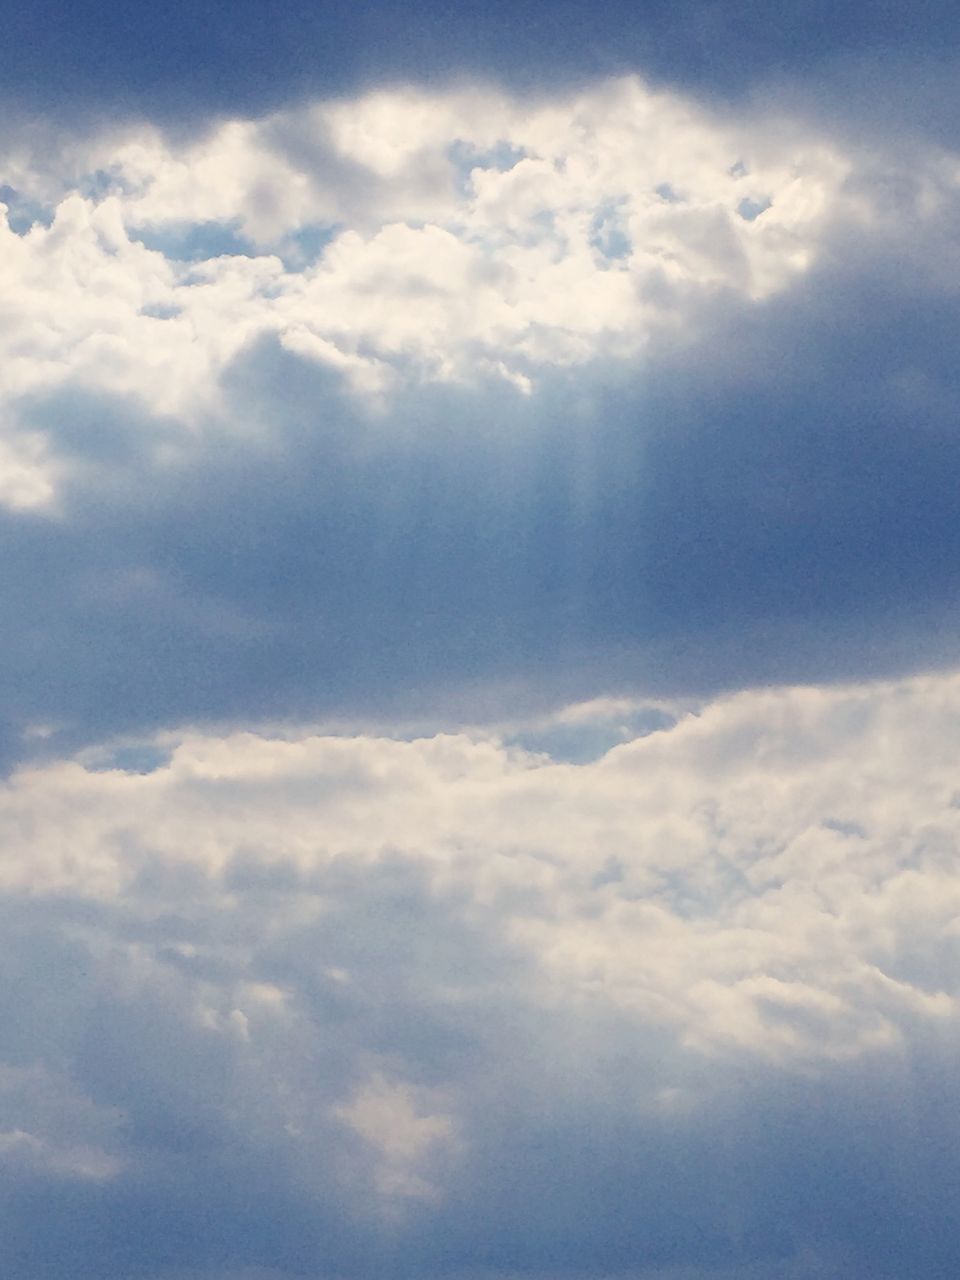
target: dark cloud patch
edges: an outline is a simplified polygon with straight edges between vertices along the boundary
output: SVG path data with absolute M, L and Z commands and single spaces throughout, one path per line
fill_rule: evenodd
M 885 0 L 840 4 L 809 0 L 778 12 L 760 0 L 649 0 L 641 4 L 588 5 L 582 0 L 531 0 L 453 6 L 438 0 L 412 7 L 397 0 L 374 0 L 359 5 L 337 0 L 320 5 L 291 0 L 265 7 L 249 2 L 167 0 L 133 12 L 112 0 L 86 0 L 65 10 L 48 2 L 27 6 L 4 3 L 0 12 L 7 35 L 0 58 L 0 72 L 8 105 L 23 115 L 57 115 L 65 122 L 78 115 L 147 114 L 190 128 L 199 114 L 258 114 L 307 94 L 331 95 L 399 78 L 435 82 L 464 74 L 509 81 L 522 88 L 637 70 L 690 89 L 736 96 L 759 81 L 812 71 L 838 57 L 895 50 L 909 54 L 937 53 L 956 40 L 960 18 L 945 0 L 921 0 L 910 6 Z
M 194 440 L 121 400 L 69 391 L 34 406 L 31 423 L 46 430 L 69 468 L 60 517 L 5 515 L 3 680 L 12 752 L 20 731 L 44 724 L 69 736 L 31 739 L 29 750 L 191 720 L 303 718 L 326 714 L 440 717 L 502 712 L 521 686 L 530 705 L 624 691 L 699 693 L 763 682 L 866 676 L 955 661 L 960 446 L 956 426 L 957 385 L 952 338 L 960 318 L 957 299 L 908 270 L 866 261 L 840 242 L 818 270 L 783 298 L 754 306 L 723 299 L 691 345 L 630 370 L 610 366 L 548 376 L 529 399 L 492 382 L 465 389 L 420 387 L 393 399 L 385 416 L 362 411 L 334 376 L 265 342 L 239 356 L 226 378 L 227 417 Z
M 320 1273 L 355 1278 L 548 1275 L 661 1277 L 845 1274 L 852 1277 L 949 1276 L 960 1234 L 951 1196 L 959 1170 L 954 1095 L 955 1046 L 918 1028 L 911 1051 L 883 1051 L 794 1073 L 755 1059 L 701 1057 L 681 1048 L 669 1032 L 593 1003 L 540 1008 L 519 969 L 506 986 L 488 989 L 470 954 L 497 950 L 495 922 L 465 933 L 450 1016 L 483 1029 L 460 1056 L 439 1053 L 420 1025 L 416 993 L 436 970 L 422 966 L 409 947 L 380 949 L 373 972 L 354 971 L 353 1018 L 310 994 L 333 934 L 305 937 L 253 891 L 243 896 L 247 943 L 221 977 L 220 990 L 170 967 L 143 931 L 127 961 L 89 962 L 80 1037 L 69 1023 L 52 1025 L 58 1043 L 44 1048 L 91 1107 L 107 1107 L 119 1118 L 110 1142 L 125 1164 L 121 1175 L 98 1181 L 44 1169 L 5 1180 L 0 1196 L 12 1280 L 103 1274 L 245 1275 L 250 1268 L 270 1268 L 284 1278 Z M 381 1218 L 363 1161 L 349 1174 L 360 1153 L 334 1112 L 372 1062 L 386 1062 L 407 1080 L 425 1080 L 424 1054 L 458 1106 L 458 1157 L 438 1197 L 400 1204 Z M 298 1013 L 295 1027 L 256 1027 L 251 1042 L 196 1020 L 197 1000 L 228 1009 L 231 984 L 272 978 L 277 967 L 262 939 L 264 920 L 297 958 L 301 972 L 285 974 Z M 375 945 L 382 926 L 411 941 L 417 928 L 395 891 L 397 871 L 386 866 L 342 882 L 330 900 L 353 914 L 355 946 Z M 410 1030 L 383 1043 L 384 1026 L 368 1000 L 391 973 L 407 981 L 390 994 Z M 223 904 L 213 895 L 192 936 L 198 946 L 217 947 Z M 465 921 L 455 904 L 430 907 L 422 885 L 409 900 L 449 930 Z M 129 934 L 138 908 L 128 898 L 124 922 L 104 918 L 97 951 L 120 922 Z M 4 963 L 16 962 L 23 938 L 5 937 Z M 64 1137 L 63 1106 L 45 1130 L 51 1140 Z M 312 1126 L 302 1137 L 290 1116 Z M 364 906 L 381 900 L 376 920 Z

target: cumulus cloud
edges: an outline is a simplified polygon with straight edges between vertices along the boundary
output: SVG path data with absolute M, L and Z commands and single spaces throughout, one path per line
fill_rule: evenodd
M 377 396 L 399 380 L 465 381 L 487 372 L 529 391 L 541 368 L 637 355 L 652 333 L 684 323 L 717 291 L 758 300 L 783 288 L 813 260 L 825 223 L 837 215 L 849 159 L 795 127 L 718 116 L 629 78 L 551 101 L 525 103 L 491 91 L 438 94 L 399 90 L 298 109 L 257 122 L 232 121 L 214 127 L 207 137 L 175 145 L 143 125 L 38 155 L 13 142 L 0 168 L 6 211 L 3 288 L 9 309 L 3 348 L 5 416 L 13 420 L 24 398 L 70 384 L 139 398 L 152 412 L 194 421 L 221 406 L 217 382 L 232 360 L 254 340 L 273 334 L 290 350 L 338 369 L 362 392 Z M 11 479 L 12 503 L 43 503 L 50 491 L 39 478 L 32 488 Z
M 96 1184 L 104 1211 L 121 1215 L 117 1236 L 72 1245 L 100 1265 L 122 1247 L 134 1272 L 173 1274 L 223 1275 L 368 1274 L 551 1274 L 560 1256 L 585 1275 L 699 1276 L 709 1262 L 740 1280 L 755 1274 L 901 1275 L 905 1257 L 937 1254 L 909 1203 L 939 1204 L 955 1163 L 955 1147 L 933 1144 L 950 1120 L 957 1038 L 957 789 L 953 765 L 960 683 L 947 675 L 891 685 L 750 691 L 668 716 L 586 764 L 560 760 L 489 734 L 417 738 L 176 734 L 142 746 L 135 766 L 130 744 L 15 772 L 0 793 L 3 845 L 4 968 L 25 974 L 2 1026 L 3 1095 L 25 1099 L 0 1118 L 8 1204 L 32 1180 Z M 626 704 L 563 714 L 588 737 L 596 723 L 646 714 Z M 852 1220 L 862 1213 L 894 1215 L 876 1249 Z M 149 1205 L 158 1227 L 133 1244 L 121 1223 Z M 15 1237 L 30 1254 L 45 1224 L 27 1213 Z M 13 1274 L 66 1275 L 51 1261 Z M 170 1233 L 157 1271 L 161 1222 Z
M 61 135 L 11 132 L 3 147 L 5 326 L 1 337 L 0 516 L 6 541 L 2 758 L 173 724 L 420 717 L 431 726 L 499 716 L 510 701 L 542 706 L 605 695 L 701 693 L 748 684 L 887 674 L 954 662 L 956 404 L 955 159 L 946 149 L 811 126 L 802 112 L 708 106 L 630 78 L 520 98 L 496 88 L 397 89 L 304 104 L 257 120 L 226 120 L 175 138 L 140 122 Z
M 178 0 L 131 26 L 124 15 L 10 13 L 0 96 L 35 81 L 42 108 L 8 110 L 0 154 L 0 766 L 0 1231 L 10 1280 L 557 1280 L 928 1280 L 956 1273 L 958 998 L 958 712 L 958 151 L 948 62 L 916 61 L 923 22 L 834 7 L 805 32 L 762 4 L 653 0 L 633 19 L 564 4 L 460 6 L 271 6 L 224 23 L 200 0 L 178 16 Z M 495 81 L 452 78 L 456 66 L 484 69 L 501 23 Z M 356 15 L 377 27 L 360 81 Z M 441 49 L 446 79 L 391 74 L 434 64 Z M 869 33 L 870 56 L 836 58 Z
M 932 1015 L 952 1009 L 946 995 L 901 973 L 861 965 L 860 934 L 885 903 L 923 905 L 914 881 L 920 849 L 930 903 L 948 924 L 957 905 L 937 871 L 954 845 L 954 804 L 948 746 L 956 680 L 930 678 L 903 686 L 742 694 L 612 749 L 593 763 L 574 765 L 496 741 L 453 735 L 413 740 L 336 737 L 271 739 L 248 733 L 168 743 L 169 761 L 145 773 L 118 772 L 100 758 L 20 770 L 8 783 L 4 803 L 6 892 L 78 893 L 98 900 L 128 894 L 154 858 L 216 882 L 232 875 L 308 878 L 340 861 L 373 866 L 398 858 L 447 888 L 469 883 L 471 896 L 491 906 L 530 896 L 511 924 L 511 934 L 573 979 L 627 1002 L 644 999 L 645 973 L 662 1004 L 667 986 L 698 990 L 694 1004 L 674 1007 L 688 1037 L 739 1039 L 766 1054 L 797 1049 L 818 1056 L 856 1048 L 859 1030 L 841 998 L 845 982 L 864 982 L 880 1002 L 912 1001 Z M 769 952 L 783 955 L 794 940 L 806 972 L 815 964 L 826 991 L 766 975 Z M 707 1016 L 718 964 L 731 964 L 737 1006 Z M 866 915 L 848 898 L 853 886 L 877 895 Z M 814 947 L 805 907 L 819 923 Z M 698 923 L 700 903 L 709 910 L 709 930 Z M 589 889 L 595 906 L 584 916 L 582 897 Z M 829 1025 L 842 1037 L 837 1046 L 824 1034 Z M 930 818 L 917 833 L 918 811 Z M 69 814 L 70 840 L 60 836 Z M 881 1019 L 876 1034 L 893 1034 Z

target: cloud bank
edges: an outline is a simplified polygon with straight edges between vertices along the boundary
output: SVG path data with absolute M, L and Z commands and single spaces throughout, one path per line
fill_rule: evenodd
M 372 737 L 177 735 L 140 745 L 140 764 L 99 752 L 15 773 L 1 792 L 3 970 L 18 977 L 5 990 L 0 1079 L 5 1230 L 12 1276 L 51 1277 L 101 1269 L 148 1276 L 556 1275 L 692 1276 L 938 1274 L 957 1246 L 948 1201 L 958 1158 L 950 1100 L 957 1063 L 957 677 L 894 684 L 744 693 L 691 710 L 659 708 L 658 729 L 630 738 L 640 707 L 594 705 L 563 715 L 581 736 L 600 731 L 627 738 L 591 762 L 571 765 L 520 743 L 562 725 L 513 726 L 508 738 L 458 734 L 403 741 Z
M 953 11 L 805 5 L 800 16 L 711 1 L 592 11 L 531 1 L 507 50 L 504 7 L 325 6 L 236 7 L 228 24 L 202 1 L 83 23 L 83 5 L 44 25 L 42 9 L 10 15 L 7 46 L 21 48 L 0 156 L 0 847 L 0 1227 L 11 1280 L 817 1280 L 931 1280 L 956 1273 L 958 709 L 957 154 L 950 55 L 923 51 L 922 16 L 949 41 Z M 115 42 L 109 77 L 94 69 L 103 37 Z
M 930 141 L 911 150 L 752 108 L 708 107 L 631 77 L 530 100 L 491 89 L 381 91 L 218 124 L 179 140 L 139 123 L 68 135 L 10 131 L 0 168 L 6 205 L 0 513 L 6 541 L 5 758 L 176 724 L 417 717 L 434 725 L 500 715 L 513 699 L 541 706 L 614 693 L 702 693 L 757 683 L 863 677 L 955 662 L 954 372 L 956 156 Z
M 334 370 L 375 403 L 400 383 L 472 383 L 486 373 L 530 392 L 541 369 L 636 357 L 653 334 L 688 323 L 717 293 L 758 300 L 775 293 L 811 263 L 826 220 L 838 213 L 840 185 L 850 164 L 826 143 L 788 129 L 715 119 L 674 95 L 654 93 L 634 78 L 538 105 L 514 101 L 500 93 L 395 91 L 288 112 L 257 122 L 232 121 L 176 148 L 142 126 L 76 143 L 50 160 L 14 147 L 2 167 L 7 207 L 4 284 L 11 315 L 3 352 L 8 413 L 24 396 L 68 384 L 139 399 L 153 413 L 191 421 L 217 408 L 221 376 L 247 347 L 268 336 L 296 355 Z M 9 502 L 21 506 L 42 498 L 11 483 Z

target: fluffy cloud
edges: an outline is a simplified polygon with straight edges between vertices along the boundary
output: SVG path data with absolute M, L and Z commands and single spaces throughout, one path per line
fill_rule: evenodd
M 258 121 L 226 121 L 184 138 L 130 123 L 73 136 L 9 133 L 3 148 L 6 319 L 0 341 L 0 517 L 4 538 L 0 748 L 4 759 L 182 723 L 421 717 L 429 727 L 497 716 L 511 700 L 539 706 L 616 693 L 699 693 L 757 683 L 877 676 L 955 662 L 956 444 L 956 157 L 931 145 L 809 126 L 801 112 L 713 109 L 629 79 L 520 99 L 495 89 L 397 90 L 297 107 Z
M 745 693 L 692 710 L 612 705 L 489 734 L 419 738 L 181 734 L 17 771 L 2 792 L 4 969 L 23 978 L 8 987 L 2 1044 L 7 1201 L 15 1206 L 32 1178 L 48 1189 L 91 1185 L 120 1224 L 109 1237 L 70 1236 L 82 1257 L 153 1274 L 184 1274 L 200 1251 L 200 1275 L 377 1274 L 384 1264 L 403 1274 L 550 1273 L 559 1254 L 585 1274 L 698 1275 L 700 1264 L 729 1263 L 731 1276 L 814 1274 L 837 1265 L 848 1275 L 900 1274 L 906 1255 L 934 1256 L 898 1187 L 904 1160 L 928 1208 L 956 1159 L 950 1144 L 928 1151 L 953 1105 L 957 1034 L 958 826 L 954 757 L 960 682 L 954 675 L 890 685 Z M 627 739 L 592 761 L 573 765 L 521 744 L 569 728 Z M 892 1213 L 898 1246 L 880 1262 L 835 1196 L 841 1186 L 863 1213 Z M 136 1245 L 122 1224 L 149 1202 L 158 1227 Z M 27 1258 L 46 1225 L 27 1215 L 15 1229 Z M 14 1274 L 60 1275 L 53 1261 Z M 632 739 L 631 723 L 657 725 Z
M 563 4 L 406 5 L 236 6 L 230 17 L 175 0 L 143 14 L 10 12 L 0 96 L 21 92 L 0 142 L 0 848 L 0 1235 L 10 1280 L 788 1280 L 926 1280 L 956 1274 L 958 1012 L 959 434 L 956 76 L 916 51 L 957 24 L 935 1 L 901 19 L 885 4 L 791 18 L 751 1 L 652 0 L 632 15 Z M 455 67 L 494 65 L 496 81 L 451 79 Z
M 218 886 L 235 874 L 310 880 L 341 865 L 374 867 L 396 859 L 427 876 L 438 894 L 464 890 L 475 903 L 494 908 L 512 943 L 528 947 L 564 979 L 628 1004 L 647 997 L 682 1021 L 685 1038 L 742 1043 L 764 1054 L 853 1052 L 861 1029 L 842 998 L 848 983 L 871 992 L 870 1003 L 950 1015 L 951 1000 L 903 958 L 909 932 L 940 939 L 959 909 L 950 865 L 957 824 L 950 746 L 957 680 L 930 678 L 902 686 L 742 694 L 612 749 L 594 763 L 570 764 L 496 740 L 452 735 L 412 740 L 336 737 L 273 739 L 247 734 L 169 742 L 169 761 L 141 774 L 110 769 L 100 758 L 20 770 L 7 785 L 4 802 L 5 892 L 75 893 L 100 901 L 129 896 L 153 859 Z M 813 986 L 770 975 L 771 956 L 810 977 Z M 941 926 L 920 928 L 911 911 L 935 914 Z M 882 1041 L 894 1031 L 879 1015 L 874 1029 Z M 889 953 L 863 954 L 886 934 Z M 712 998 L 736 1001 L 706 1016 Z
M 234 121 L 215 127 L 207 137 L 175 146 L 141 126 L 55 150 L 52 159 L 11 143 L 0 169 L 10 224 L 3 229 L 3 286 L 8 316 L 2 344 L 4 414 L 11 421 L 23 399 L 69 384 L 137 397 L 153 412 L 194 422 L 221 406 L 217 383 L 230 362 L 255 339 L 274 334 L 290 351 L 340 370 L 357 389 L 375 397 L 403 381 L 468 381 L 488 373 L 529 391 L 541 368 L 637 355 L 652 334 L 687 323 L 714 293 L 758 299 L 780 290 L 813 260 L 825 224 L 839 214 L 849 159 L 794 127 L 720 118 L 630 78 L 552 102 L 525 103 L 491 92 L 434 94 L 402 90 L 300 109 L 255 123 Z M 21 447 L 3 487 L 12 506 L 48 501 L 53 477 L 37 460 L 33 484 L 17 478 L 27 465 Z

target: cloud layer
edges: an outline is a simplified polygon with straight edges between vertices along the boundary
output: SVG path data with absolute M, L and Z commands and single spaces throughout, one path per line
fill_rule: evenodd
M 367 4 L 156 4 L 136 15 L 101 4 L 3 11 L 0 149 L 0 1195 L 3 1275 L 18 1280 L 936 1280 L 956 1275 L 958 1009 L 960 636 L 958 191 L 954 8 L 804 3 L 787 15 L 749 0 L 653 0 L 640 6 Z
M 9 975 L 2 1039 L 0 1156 L 12 1276 L 50 1277 L 106 1268 L 150 1276 L 309 1276 L 555 1274 L 656 1276 L 763 1275 L 932 1275 L 956 1246 L 946 1201 L 957 1166 L 950 1099 L 957 1055 L 957 678 L 890 685 L 745 693 L 691 711 L 596 705 L 499 737 L 175 736 L 125 749 L 17 772 L 0 795 L 4 971 Z M 627 737 L 593 762 L 571 765 L 519 744 L 565 728 L 567 735 Z M 663 726 L 633 739 L 630 726 L 644 717 Z M 51 1211 L 63 1238 L 49 1247 Z
M 419 717 L 434 725 L 495 716 L 515 698 L 534 706 L 625 691 L 702 692 L 772 680 L 846 678 L 954 663 L 955 476 L 955 200 L 958 160 L 939 146 L 843 136 L 794 115 L 706 107 L 630 78 L 527 100 L 493 89 L 383 91 L 215 125 L 179 140 L 139 123 L 71 135 L 11 130 L 1 165 L 6 206 L 0 493 L 5 540 L 5 757 L 178 723 Z

